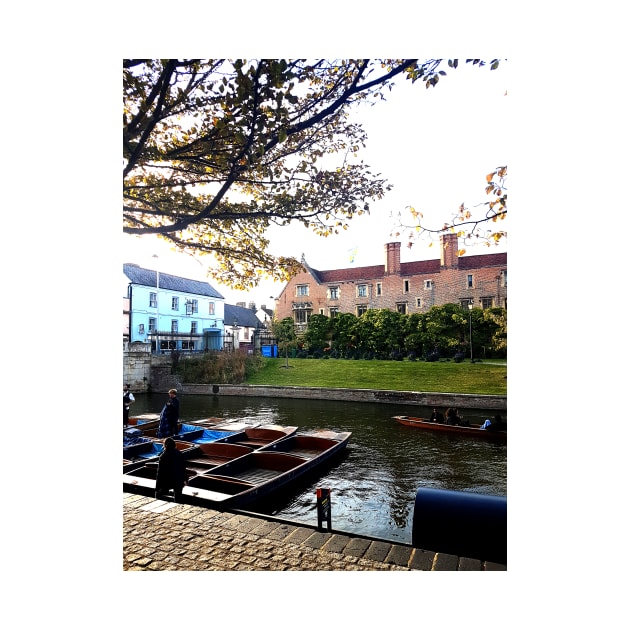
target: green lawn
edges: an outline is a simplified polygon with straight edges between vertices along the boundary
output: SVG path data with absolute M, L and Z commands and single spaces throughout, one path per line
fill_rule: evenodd
M 507 395 L 507 364 L 505 360 L 489 360 L 483 363 L 455 362 L 394 361 L 327 359 L 288 359 L 289 369 L 286 369 L 286 358 L 264 358 L 265 365 L 259 372 L 247 379 L 246 383 L 252 385 L 270 385 L 339 388 L 378 389 L 386 390 L 432 392 L 451 392 L 475 394 Z

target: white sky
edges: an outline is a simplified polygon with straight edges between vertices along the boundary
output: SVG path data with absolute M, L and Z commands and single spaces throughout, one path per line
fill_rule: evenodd
M 269 232 L 272 253 L 300 258 L 303 253 L 311 267 L 322 270 L 384 263 L 384 244 L 399 239 L 403 244 L 401 255 L 403 262 L 439 257 L 437 249 L 428 247 L 428 241 L 419 241 L 410 249 L 406 247 L 408 239 L 404 233 L 397 237 L 389 235 L 395 227 L 390 213 L 402 213 L 404 218 L 411 218 L 406 207 L 411 205 L 423 214 L 427 226 L 438 227 L 452 216 L 463 201 L 469 207 L 489 199 L 484 193 L 485 175 L 498 166 L 508 164 L 506 132 L 509 64 L 505 60 L 495 71 L 462 63 L 456 71 L 445 66 L 448 76 L 442 77 L 437 87 L 426 89 L 423 84 L 400 80 L 384 102 L 357 110 L 355 115 L 367 131 L 367 147 L 358 154 L 374 173 L 380 173 L 394 188 L 381 200 L 370 204 L 370 214 L 354 218 L 347 230 L 327 238 L 319 237 L 301 225 L 272 227 Z M 134 237 L 123 235 L 123 262 L 132 262 L 164 272 L 207 281 L 225 296 L 227 303 L 251 301 L 273 307 L 271 296 L 278 296 L 284 284 L 265 281 L 252 291 L 236 292 L 206 275 L 205 268 L 213 259 L 205 255 L 200 263 L 189 256 L 173 252 L 168 244 L 153 236 Z M 473 254 L 507 251 L 507 243 L 503 242 L 498 246 L 469 248 L 466 253 Z M 350 263 L 348 251 L 358 247 L 354 263 Z M 507 229 L 507 221 L 501 223 L 501 229 Z

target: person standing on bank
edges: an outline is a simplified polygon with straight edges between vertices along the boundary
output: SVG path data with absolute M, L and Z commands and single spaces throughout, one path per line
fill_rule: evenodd
M 129 385 L 124 383 L 123 388 L 123 427 L 126 428 L 128 424 L 130 406 L 135 400 L 134 396 L 129 390 Z
M 171 437 L 167 437 L 164 443 L 164 449 L 160 455 L 158 461 L 158 469 L 156 479 L 156 484 L 155 499 L 163 498 L 172 488 L 175 502 L 180 502 L 183 488 L 187 481 L 185 458 L 176 447 L 175 441 Z

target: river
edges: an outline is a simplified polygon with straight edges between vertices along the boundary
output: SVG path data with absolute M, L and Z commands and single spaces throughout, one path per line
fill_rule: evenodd
M 249 423 L 267 423 L 296 426 L 301 430 L 320 428 L 338 431 L 352 431 L 352 437 L 344 455 L 291 493 L 255 507 L 254 511 L 310 525 L 317 525 L 316 492 L 317 487 L 331 488 L 332 526 L 334 530 L 410 544 L 412 539 L 413 511 L 417 488 L 425 487 L 507 496 L 507 446 L 470 438 L 437 434 L 399 425 L 391 417 L 395 415 L 427 416 L 432 410 L 417 406 L 321 400 L 195 395 L 180 396 L 180 418 L 183 422 L 210 417 L 230 418 Z M 161 394 L 138 394 L 130 414 L 159 413 L 167 397 Z M 491 410 L 469 410 L 460 408 L 460 412 L 473 424 L 495 414 Z

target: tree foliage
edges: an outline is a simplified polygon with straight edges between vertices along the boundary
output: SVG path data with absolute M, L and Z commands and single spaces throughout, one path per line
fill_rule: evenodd
M 380 174 L 373 174 L 358 156 L 367 139 L 363 128 L 349 119 L 351 108 L 383 99 L 397 77 L 420 82 L 434 88 L 446 73 L 441 60 L 395 59 L 373 60 L 276 60 L 126 59 L 123 64 L 123 232 L 133 235 L 158 234 L 183 251 L 214 255 L 217 264 L 209 273 L 218 280 L 237 289 L 252 288 L 263 276 L 286 281 L 300 266 L 296 259 L 269 254 L 265 231 L 271 224 L 286 225 L 296 220 L 324 237 L 346 228 L 351 218 L 369 211 L 369 202 L 381 198 L 390 187 Z M 487 65 L 479 59 L 466 61 L 482 66 Z M 448 67 L 457 68 L 457 60 L 448 60 Z M 499 60 L 492 60 L 489 67 L 496 68 Z
M 452 217 L 440 227 L 428 227 L 424 222 L 423 214 L 411 206 L 407 208 L 412 219 L 408 222 L 402 221 L 402 215 L 398 214 L 393 236 L 399 237 L 403 230 L 408 230 L 408 247 L 412 246 L 415 241 L 425 236 L 434 236 L 447 232 L 455 232 L 465 245 L 469 245 L 476 241 L 487 245 L 496 244 L 503 238 L 507 238 L 507 232 L 498 228 L 499 223 L 507 218 L 507 180 L 508 166 L 500 166 L 486 176 L 485 193 L 491 197 L 490 201 L 481 202 L 471 209 L 462 203 Z M 460 249 L 458 255 L 463 255 L 466 250 Z M 497 224 L 489 228 L 488 224 Z
M 475 357 L 504 357 L 507 351 L 507 313 L 505 309 L 496 307 L 487 309 L 474 308 L 470 311 L 457 304 L 445 304 L 433 307 L 424 313 L 403 314 L 385 309 L 370 309 L 359 317 L 351 313 L 342 313 L 331 318 L 323 315 L 313 315 L 301 339 L 309 352 L 320 351 L 324 345 L 328 344 L 331 356 L 339 358 L 378 358 L 383 359 L 400 358 L 404 356 L 423 358 L 430 356 L 452 358 L 459 354 L 470 352 L 470 325 L 472 321 L 473 339 L 473 352 Z M 283 320 L 288 328 L 294 326 L 290 317 Z

